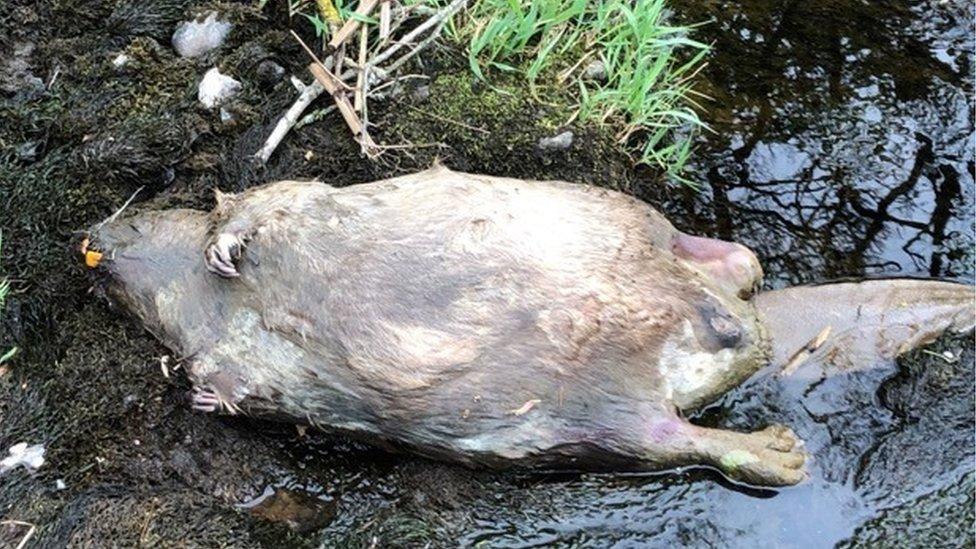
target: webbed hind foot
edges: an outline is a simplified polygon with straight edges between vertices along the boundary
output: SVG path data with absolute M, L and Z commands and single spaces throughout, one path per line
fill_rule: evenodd
M 807 477 L 804 467 L 807 457 L 803 449 L 803 444 L 790 429 L 781 425 L 774 425 L 753 433 L 744 433 L 727 430 L 707 428 L 694 425 L 681 418 L 675 416 L 652 420 L 649 433 L 645 432 L 643 458 L 652 469 L 680 466 L 712 465 L 730 479 L 757 486 L 777 487 L 798 484 Z
M 711 463 L 717 467 L 729 478 L 749 484 L 765 486 L 783 486 L 797 484 L 807 477 L 803 467 L 807 458 L 802 441 L 787 427 L 780 425 L 773 425 L 763 430 L 751 433 L 743 433 L 712 429 L 702 429 L 702 446 Z

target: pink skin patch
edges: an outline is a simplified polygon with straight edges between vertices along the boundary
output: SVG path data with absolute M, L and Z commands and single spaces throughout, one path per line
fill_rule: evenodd
M 676 419 L 664 419 L 651 422 L 649 435 L 652 442 L 656 444 L 664 444 L 672 441 L 685 430 L 686 425 L 683 421 Z
M 750 292 L 762 277 L 762 270 L 755 255 L 751 250 L 740 244 L 715 239 L 693 236 L 679 232 L 672 240 L 672 252 L 680 258 L 692 263 L 718 281 L 730 283 L 739 292 Z

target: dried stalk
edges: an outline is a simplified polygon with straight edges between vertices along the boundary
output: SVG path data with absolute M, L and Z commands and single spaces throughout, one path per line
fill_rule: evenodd
M 414 56 L 429 45 L 434 40 L 438 37 L 445 23 L 442 21 L 435 29 L 432 33 L 405 54 L 396 60 L 384 69 L 387 73 L 391 73 L 397 70 Z
M 368 61 L 365 67 L 361 66 L 356 69 L 347 70 L 337 77 L 333 75 L 335 81 L 327 80 L 331 83 L 350 89 L 344 82 L 358 75 L 361 69 L 376 76 L 378 80 L 390 79 L 390 73 L 404 64 L 425 47 L 439 34 L 448 18 L 467 5 L 468 0 L 454 0 L 447 6 L 437 12 L 402 38 L 394 42 L 391 46 Z M 307 107 L 324 92 L 325 88 L 319 78 L 315 78 L 302 92 L 295 102 L 279 120 L 272 132 L 254 158 L 265 164 L 287 134 L 295 125 Z M 382 68 L 378 66 L 388 60 L 401 49 L 421 35 L 431 29 L 435 29 L 429 36 L 403 55 L 392 62 L 388 68 Z M 304 44 L 303 45 L 319 66 L 326 68 Z M 378 147 L 373 142 L 363 146 Z M 342 64 L 348 64 L 348 60 L 344 60 Z
M 364 128 L 359 118 L 356 114 L 353 106 L 349 101 L 347 94 L 340 88 L 344 85 L 336 76 L 331 74 L 320 63 L 313 63 L 309 65 L 309 69 L 315 78 L 333 98 L 337 107 L 353 134 L 357 136 L 364 135 L 364 146 L 374 145 L 365 133 Z
M 0 521 L 0 525 L 8 525 L 26 527 L 27 531 L 16 546 L 15 549 L 22 549 L 26 546 L 28 541 L 32 538 L 37 528 L 35 524 L 18 520 L 4 520 Z
M 362 0 L 355 11 L 358 17 L 352 17 L 344 23 L 342 27 L 333 36 L 328 45 L 328 51 L 333 51 L 337 49 L 347 41 L 355 32 L 361 24 L 361 20 L 369 16 L 380 0 Z
M 336 105 L 353 134 L 359 138 L 363 151 L 372 157 L 377 147 L 366 131 L 366 125 L 361 122 L 348 98 L 346 93 L 350 88 L 342 80 L 331 73 L 325 65 L 294 31 L 291 33 L 314 61 L 308 68 L 316 80 L 332 97 Z M 333 66 L 339 66 L 340 58 L 333 58 Z M 344 45 L 340 49 L 338 55 L 343 55 Z M 358 86 L 355 91 L 359 92 Z
M 367 65 L 361 72 L 362 84 L 358 90 L 363 98 L 361 114 L 362 118 L 362 131 L 360 141 L 361 149 L 368 157 L 373 158 L 378 155 L 380 151 L 367 133 L 369 125 L 368 118 L 368 107 L 365 99 L 369 93 L 369 69 Z M 367 143 L 373 144 L 372 148 L 368 147 Z
M 365 26 L 360 29 L 360 37 L 358 61 L 358 65 L 362 68 L 359 72 L 357 79 L 354 107 L 357 112 L 362 112 L 365 99 L 365 76 L 366 72 L 364 68 L 366 63 L 367 46 L 368 36 L 368 27 Z
M 381 45 L 385 43 L 389 37 L 391 32 L 392 9 L 390 0 L 382 0 L 380 7 L 379 39 Z
M 441 23 L 456 12 L 466 6 L 468 0 L 454 0 L 447 6 L 410 32 L 401 39 L 396 41 L 393 45 L 370 61 L 371 66 L 377 66 L 391 57 L 405 45 L 409 44 L 420 35 L 434 27 L 442 28 Z

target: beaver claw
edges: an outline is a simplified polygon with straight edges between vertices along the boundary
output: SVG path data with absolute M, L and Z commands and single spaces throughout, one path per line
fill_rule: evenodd
M 215 392 L 197 388 L 195 388 L 191 397 L 192 405 L 192 409 L 203 412 L 214 412 L 220 407 L 220 398 Z
M 240 409 L 235 405 L 221 397 L 219 393 L 213 389 L 207 388 L 194 387 L 191 399 L 191 405 L 193 410 L 209 413 L 220 411 L 224 411 L 232 415 L 239 413 Z
M 245 242 L 240 236 L 230 233 L 220 233 L 216 238 L 205 250 L 205 265 L 209 271 L 225 278 L 234 278 L 240 276 L 236 266 L 241 256 Z

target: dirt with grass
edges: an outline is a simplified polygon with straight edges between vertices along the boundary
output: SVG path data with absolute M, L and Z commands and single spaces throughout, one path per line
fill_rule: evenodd
M 293 28 L 314 44 L 311 26 L 288 18 L 286 2 L 270 2 L 259 12 L 254 3 L 110 0 L 0 1 L 0 121 L 0 200 L 4 274 L 13 284 L 0 325 L 0 352 L 15 344 L 21 350 L 0 375 L 0 453 L 19 441 L 46 446 L 46 463 L 33 474 L 20 467 L 0 476 L 0 519 L 34 525 L 30 546 L 234 546 L 419 546 L 563 544 L 580 545 L 599 540 L 723 544 L 774 539 L 805 515 L 831 540 L 877 538 L 901 525 L 951 539 L 971 530 L 972 484 L 971 462 L 972 342 L 949 339 L 901 364 L 898 375 L 882 370 L 801 388 L 766 380 L 735 392 L 703 416 L 703 421 L 749 428 L 761 417 L 791 422 L 810 441 L 821 467 L 807 487 L 774 495 L 729 486 L 707 471 L 652 477 L 479 472 L 381 452 L 355 442 L 271 423 L 195 414 L 186 403 L 188 384 L 175 359 L 160 365 L 168 353 L 136 324 L 89 293 L 92 283 L 72 249 L 78 231 L 108 216 L 141 188 L 130 210 L 213 206 L 213 189 L 235 192 L 273 180 L 312 178 L 344 186 L 426 168 L 436 157 L 456 170 L 539 179 L 556 178 L 626 189 L 662 207 L 685 229 L 743 240 L 760 250 L 775 282 L 878 272 L 893 264 L 909 271 L 915 256 L 890 253 L 883 244 L 908 236 L 889 218 L 867 215 L 851 206 L 859 196 L 871 204 L 888 180 L 843 181 L 844 166 L 828 166 L 843 207 L 834 221 L 818 225 L 788 204 L 762 204 L 770 185 L 786 183 L 749 176 L 748 170 L 778 170 L 797 154 L 768 159 L 782 142 L 817 159 L 835 158 L 828 135 L 844 135 L 806 109 L 836 108 L 869 82 L 849 83 L 815 67 L 832 67 L 855 49 L 821 34 L 844 18 L 829 1 L 812 3 L 822 25 L 783 27 L 794 42 L 809 36 L 808 78 L 792 89 L 781 72 L 768 77 L 785 87 L 753 87 L 755 74 L 776 33 L 765 31 L 766 43 L 740 38 L 740 28 L 762 28 L 760 11 L 794 22 L 797 14 L 758 1 L 745 3 L 744 16 L 716 22 L 722 55 L 707 75 L 706 85 L 728 90 L 709 121 L 727 124 L 704 150 L 695 176 L 714 190 L 702 194 L 665 185 L 648 167 L 634 167 L 607 130 L 571 123 L 571 109 L 535 100 L 520 80 L 499 75 L 488 86 L 471 75 L 464 52 L 446 42 L 427 51 L 410 71 L 428 77 L 407 81 L 393 98 L 369 103 L 375 141 L 401 147 L 373 160 L 365 158 L 335 114 L 291 133 L 265 166 L 250 160 L 297 94 L 286 75 L 308 80 L 306 55 L 288 33 Z M 972 96 L 961 76 L 893 45 L 850 70 L 849 79 L 909 60 L 924 74 L 893 84 L 905 103 L 873 103 L 885 112 L 902 108 L 936 144 L 921 148 L 913 183 L 972 183 L 965 157 L 944 153 L 959 137 L 932 129 L 965 126 L 972 99 L 946 115 L 933 88 L 919 91 L 912 82 L 943 82 Z M 199 59 L 181 59 L 169 42 L 178 23 L 213 8 L 235 24 L 223 47 Z M 309 509 L 300 496 L 272 500 L 275 489 L 289 489 L 335 504 L 329 525 L 311 532 L 266 519 L 290 508 Z M 933 252 L 930 275 L 972 279 L 958 245 L 934 229 L 919 232 Z M 243 90 L 221 111 L 204 109 L 197 100 L 198 81 L 211 66 L 243 82 Z M 868 13 L 889 23 L 878 42 L 921 28 L 915 41 L 932 42 L 921 14 L 897 9 L 897 17 Z M 959 191 L 960 211 L 933 204 L 932 212 L 943 212 L 942 233 L 955 228 L 972 208 L 971 191 Z M 0 524 L 0 545 L 17 544 L 31 526 Z M 538 141 L 571 130 L 573 143 L 565 150 L 541 149 Z M 868 228 L 881 226 L 862 250 L 843 227 Z M 684 11 L 692 18 L 719 13 L 712 2 L 695 2 Z M 805 85 L 808 93 L 832 99 L 817 105 L 794 101 Z M 744 126 L 749 150 L 728 141 Z M 282 66 L 286 76 L 269 78 L 265 61 Z M 896 179 L 903 176 L 900 164 L 878 169 Z M 766 103 L 771 89 L 788 97 L 779 105 Z M 839 517 L 827 510 L 832 505 L 857 511 Z M 773 112 L 783 112 L 793 123 L 777 124 Z M 830 96 L 835 79 L 847 91 Z M 889 458 L 912 455 L 911 464 Z M 312 109 L 329 105 L 323 96 Z

